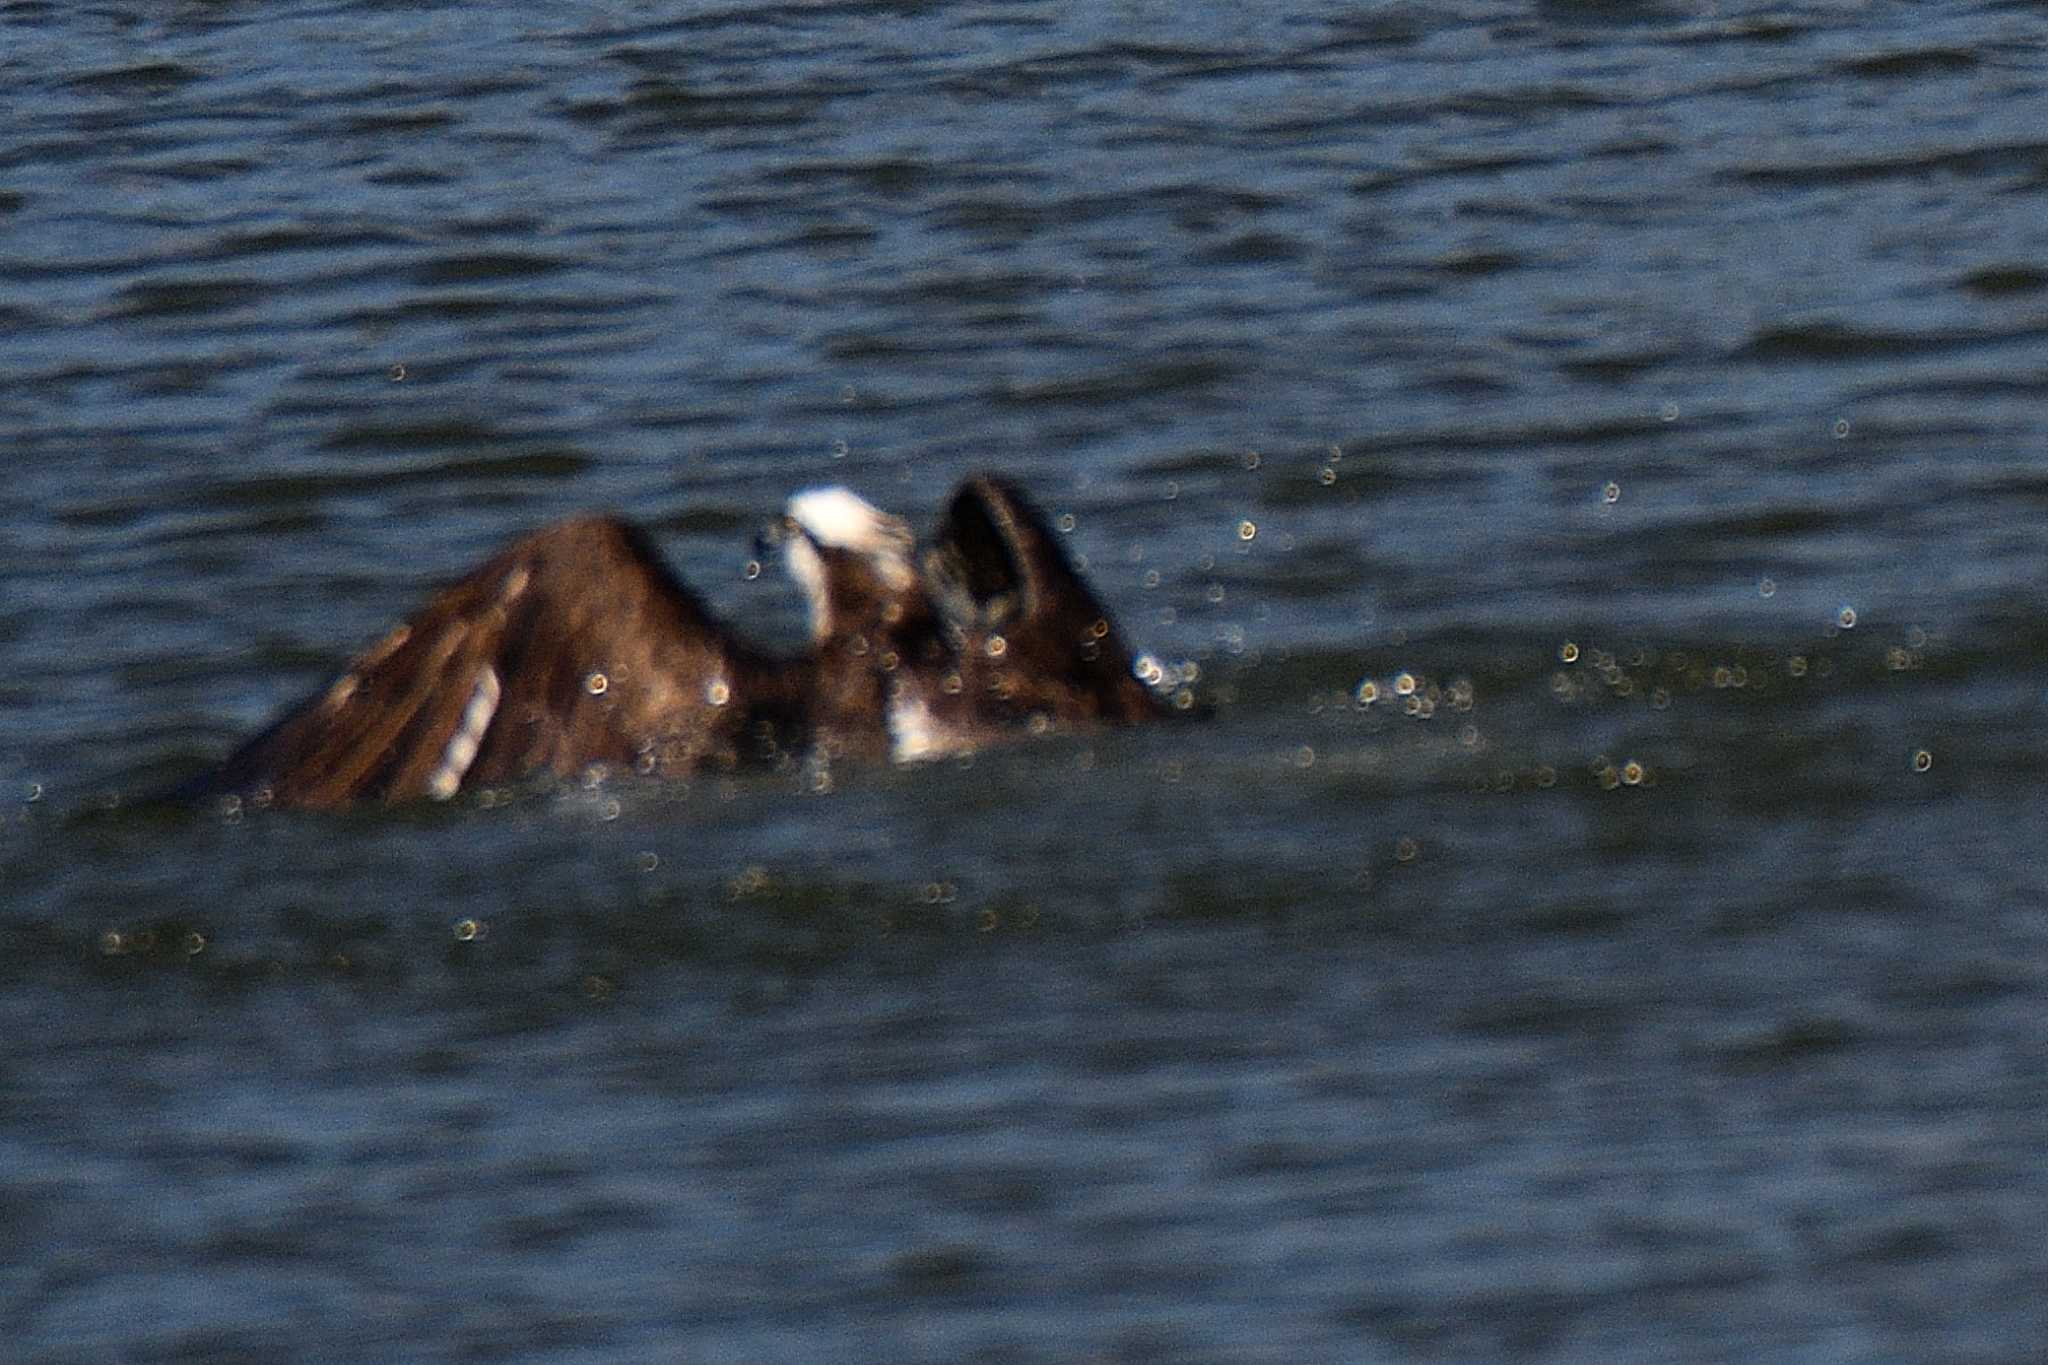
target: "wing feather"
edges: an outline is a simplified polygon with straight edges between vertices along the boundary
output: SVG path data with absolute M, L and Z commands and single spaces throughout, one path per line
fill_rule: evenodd
M 1132 674 L 1132 657 L 1106 609 L 1076 571 L 1041 513 L 1018 488 L 997 476 L 984 474 L 965 480 L 952 497 L 925 564 L 931 598 L 957 638 L 970 693 L 975 682 L 1018 714 L 1064 723 L 1085 721 L 1134 722 L 1161 714 L 1160 703 Z
M 207 787 L 304 807 L 334 807 L 365 800 L 403 801 L 546 772 L 568 776 L 593 764 L 626 763 L 661 771 L 739 760 L 757 728 L 775 731 L 792 721 L 791 686 L 779 667 L 733 639 L 661 562 L 640 531 L 615 518 L 587 517 L 554 524 L 520 540 L 442 591 L 350 664 L 341 677 L 290 711 L 226 761 Z

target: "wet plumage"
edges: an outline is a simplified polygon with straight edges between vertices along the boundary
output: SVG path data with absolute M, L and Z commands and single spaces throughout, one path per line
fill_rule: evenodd
M 911 760 L 969 749 L 1016 734 L 1141 721 L 1160 714 L 1105 610 L 1073 569 L 1042 517 L 1012 484 L 984 475 L 958 488 L 921 557 L 906 524 L 842 489 L 809 489 L 788 501 L 783 554 L 810 607 L 812 637 L 803 652 L 777 657 L 743 641 L 666 568 L 642 532 L 616 517 L 577 517 L 528 534 L 451 585 L 350 663 L 341 676 L 244 745 L 196 789 L 268 804 L 313 808 L 432 798 L 537 775 L 575 776 L 597 765 L 671 776 L 807 754 Z

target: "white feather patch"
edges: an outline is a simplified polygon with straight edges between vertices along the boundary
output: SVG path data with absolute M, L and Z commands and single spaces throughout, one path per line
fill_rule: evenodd
M 891 739 L 891 757 L 898 763 L 918 762 L 938 757 L 947 751 L 929 707 L 922 698 L 899 691 L 891 697 L 887 712 L 887 724 Z
M 804 531 L 822 544 L 862 552 L 871 552 L 891 543 L 890 526 L 898 520 L 881 511 L 843 486 L 829 486 L 804 490 L 790 496 L 785 511 Z
M 454 734 L 447 743 L 440 764 L 427 781 L 427 794 L 435 800 L 446 800 L 456 793 L 463 777 L 476 758 L 482 740 L 494 716 L 501 697 L 501 686 L 496 671 L 486 665 L 479 677 Z
M 823 562 L 815 545 L 807 537 L 797 536 L 787 542 L 785 553 L 788 569 L 803 594 L 807 604 L 812 635 L 815 640 L 823 641 L 831 629 L 831 615 Z
M 909 559 L 914 540 L 907 524 L 900 518 L 884 512 L 844 487 L 831 486 L 804 490 L 792 496 L 786 504 L 786 514 L 811 539 L 822 545 L 868 556 L 893 588 L 906 588 L 916 575 Z

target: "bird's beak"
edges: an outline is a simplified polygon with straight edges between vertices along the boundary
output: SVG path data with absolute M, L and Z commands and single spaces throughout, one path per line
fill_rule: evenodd
M 753 541 L 753 555 L 757 560 L 766 561 L 795 535 L 801 533 L 792 519 L 786 516 L 778 516 L 756 530 Z

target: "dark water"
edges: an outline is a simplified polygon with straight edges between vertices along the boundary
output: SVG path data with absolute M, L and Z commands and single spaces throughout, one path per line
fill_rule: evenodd
M 18 1360 L 2029 1360 L 2048 1339 L 2047 847 L 2048 279 L 2048 15 L 2028 3 L 1229 5 L 984 3 L 535 7 L 494 4 L 13 4 L 0 26 L 0 1339 Z M 799 485 L 838 480 L 923 521 L 955 477 L 992 465 L 1038 492 L 1140 644 L 1200 664 L 1207 726 L 1036 745 L 933 768 L 559 792 L 392 816 L 159 819 L 124 804 L 208 760 L 500 539 L 577 508 L 629 509 L 726 615 L 773 639 L 799 629 L 791 590 L 744 574 L 748 532 Z

